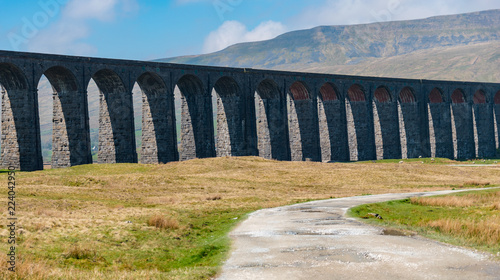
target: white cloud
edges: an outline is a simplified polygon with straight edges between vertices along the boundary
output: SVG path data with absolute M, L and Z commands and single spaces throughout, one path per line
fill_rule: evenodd
M 206 37 L 203 50 L 206 53 L 218 51 L 237 43 L 259 41 L 271 39 L 287 31 L 287 28 L 282 24 L 278 22 L 270 21 L 263 22 L 254 29 L 249 31 L 245 25 L 237 21 L 226 21 L 216 30 L 212 32 Z
M 93 46 L 84 42 L 84 39 L 91 35 L 90 21 L 94 20 L 102 22 L 107 22 L 114 21 L 118 14 L 125 14 L 137 10 L 138 6 L 135 0 L 89 0 L 85 1 L 77 0 L 70 0 L 68 4 L 61 9 L 61 16 L 56 22 L 38 31 L 37 35 L 30 39 L 27 46 L 29 51 L 38 52 L 46 52 L 63 54 L 82 55 L 91 55 L 96 53 L 97 49 Z
M 29 41 L 28 50 L 34 52 L 61 54 L 84 55 L 91 55 L 96 53 L 97 49 L 91 45 L 83 42 L 81 40 L 89 36 L 90 30 L 85 24 L 81 24 L 76 22 L 61 21 L 54 24 L 48 28 L 43 30 L 35 37 Z
M 109 21 L 114 19 L 115 15 L 115 7 L 118 1 L 119 0 L 89 0 L 85 1 L 71 1 L 65 8 L 65 16 L 74 20 L 87 19 L 96 19 L 102 21 Z

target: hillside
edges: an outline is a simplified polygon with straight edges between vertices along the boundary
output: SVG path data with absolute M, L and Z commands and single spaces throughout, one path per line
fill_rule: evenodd
M 486 11 L 466 14 L 434 17 L 420 20 L 391 22 L 346 26 L 324 26 L 311 29 L 290 32 L 268 41 L 237 44 L 215 53 L 203 55 L 160 59 L 165 62 L 207 65 L 302 71 L 343 74 L 433 79 L 445 79 L 492 82 L 500 81 L 500 10 Z

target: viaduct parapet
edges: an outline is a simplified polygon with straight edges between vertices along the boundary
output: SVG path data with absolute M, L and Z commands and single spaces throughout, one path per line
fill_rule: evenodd
M 43 169 L 37 86 L 43 74 L 47 77 L 53 88 L 53 123 L 52 168 L 58 168 L 92 163 L 87 90 L 90 80 L 94 80 L 100 91 L 98 163 L 133 163 L 138 161 L 136 149 L 132 95 L 132 88 L 136 82 L 142 90 L 142 138 L 141 163 L 164 163 L 173 161 L 222 156 L 257 156 L 280 160 L 347 161 L 425 157 L 439 157 L 465 159 L 471 158 L 494 157 L 498 146 L 500 115 L 500 84 L 365 77 L 189 65 L 0 51 L 0 83 L 2 87 L 1 165 L 28 171 Z M 177 142 L 174 100 L 174 90 L 176 86 L 181 93 L 181 109 L 180 146 Z M 213 112 L 217 109 L 217 126 L 214 130 Z M 217 108 L 212 107 L 212 95 L 217 96 Z

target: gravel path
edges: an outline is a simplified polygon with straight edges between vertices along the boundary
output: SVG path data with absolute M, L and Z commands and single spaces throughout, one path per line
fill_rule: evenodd
M 376 195 L 346 198 L 312 202 L 297 205 L 261 210 L 253 213 L 230 234 L 233 241 L 233 252 L 226 262 L 218 279 L 222 280 L 265 279 L 311 279 L 315 280 L 326 279 L 473 279 L 500 279 L 500 262 L 491 261 L 491 256 L 429 240 L 418 236 L 397 236 L 398 233 L 384 234 L 382 229 L 364 224 L 353 219 L 344 217 L 348 208 L 363 204 L 408 198 L 414 196 L 425 196 L 451 193 L 455 191 Z

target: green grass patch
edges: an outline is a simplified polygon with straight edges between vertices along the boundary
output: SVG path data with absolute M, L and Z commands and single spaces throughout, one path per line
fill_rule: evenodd
M 359 218 L 369 223 L 385 227 L 413 231 L 423 236 L 460 246 L 468 247 L 488 252 L 500 257 L 500 189 L 490 189 L 488 190 L 458 193 L 453 195 L 419 198 L 415 198 L 372 204 L 363 205 L 350 209 L 348 215 Z M 382 219 L 373 218 L 373 213 L 381 215 Z

